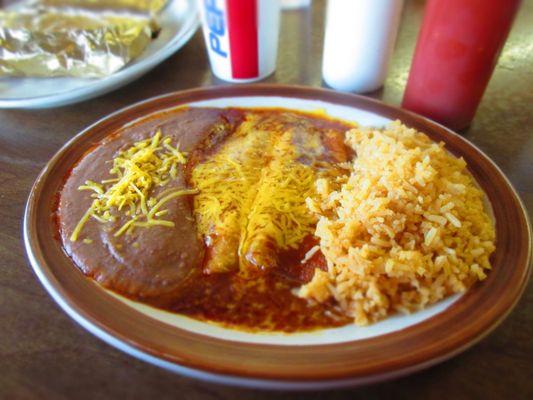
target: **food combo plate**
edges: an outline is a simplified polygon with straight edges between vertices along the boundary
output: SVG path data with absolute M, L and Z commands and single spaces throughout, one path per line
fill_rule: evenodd
M 29 259 L 38 278 L 60 307 L 86 329 L 111 345 L 135 357 L 186 376 L 222 383 L 254 387 L 288 389 L 318 389 L 365 384 L 404 375 L 428 367 L 453 356 L 473 345 L 497 326 L 513 308 L 525 287 L 531 268 L 531 231 L 525 210 L 516 192 L 501 171 L 487 156 L 461 136 L 423 117 L 369 98 L 312 88 L 271 85 L 208 88 L 173 93 L 145 101 L 116 112 L 92 125 L 69 141 L 48 163 L 35 183 L 28 200 L 24 223 L 24 240 Z M 492 269 L 485 280 L 477 283 L 464 293 L 451 296 L 421 311 L 410 314 L 396 314 L 368 326 L 347 325 L 298 333 L 260 332 L 233 329 L 155 308 L 127 298 L 103 288 L 80 272 L 63 250 L 53 215 L 64 180 L 78 160 L 109 134 L 139 119 L 181 106 L 202 107 L 276 107 L 307 112 L 324 111 L 328 116 L 364 126 L 380 127 L 395 119 L 428 135 L 432 140 L 444 142 L 448 151 L 466 160 L 470 172 L 485 195 L 496 226 L 496 249 L 491 257 Z

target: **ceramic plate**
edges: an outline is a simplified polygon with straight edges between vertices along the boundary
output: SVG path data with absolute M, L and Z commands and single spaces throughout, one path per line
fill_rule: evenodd
M 145 101 L 112 114 L 78 134 L 55 155 L 38 178 L 29 197 L 24 222 L 24 238 L 28 256 L 35 272 L 52 297 L 69 315 L 89 331 L 110 344 L 136 357 L 185 375 L 217 382 L 268 388 L 313 389 L 362 384 L 395 377 L 433 365 L 466 349 L 491 331 L 512 309 L 524 289 L 530 269 L 531 245 L 531 231 L 523 205 L 508 180 L 491 160 L 467 140 L 439 125 L 412 113 L 367 98 L 319 89 L 289 86 L 250 85 L 243 86 L 208 88 L 174 93 Z M 299 110 L 324 110 L 331 116 L 365 125 L 380 126 L 394 119 L 400 119 L 407 125 L 427 133 L 433 140 L 444 141 L 450 151 L 468 162 L 470 171 L 486 194 L 489 206 L 493 209 L 497 232 L 497 247 L 492 259 L 493 269 L 485 281 L 473 287 L 463 295 L 451 297 L 423 311 L 408 315 L 396 315 L 368 327 L 349 326 L 299 334 L 261 334 L 236 331 L 152 308 L 124 298 L 103 289 L 82 274 L 62 251 L 51 216 L 56 194 L 70 168 L 93 144 L 124 125 L 147 115 L 181 105 L 226 107 L 231 106 L 282 107 Z
M 195 0 L 172 0 L 156 19 L 162 28 L 158 37 L 150 43 L 141 55 L 116 73 L 104 78 L 88 79 L 66 77 L 48 78 L 24 78 L 14 77 L 0 78 L 0 108 L 49 108 L 74 103 L 101 95 L 118 88 L 140 77 L 172 55 L 190 39 L 199 25 Z

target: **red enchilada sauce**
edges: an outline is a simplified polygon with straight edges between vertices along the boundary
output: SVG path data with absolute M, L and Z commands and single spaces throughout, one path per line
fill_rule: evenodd
M 176 228 L 157 227 L 137 230 L 131 235 L 114 236 L 109 234 L 109 228 L 92 221 L 85 229 L 92 235 L 91 243 L 70 242 L 68 238 L 81 214 L 73 204 L 83 197 L 74 189 L 83 181 L 95 178 L 87 173 L 82 159 L 69 178 L 61 192 L 57 213 L 61 236 L 65 250 L 83 272 L 107 288 L 133 299 L 191 317 L 251 331 L 303 331 L 344 325 L 350 322 L 350 318 L 340 312 L 334 303 L 314 304 L 295 295 L 295 290 L 311 279 L 316 268 L 327 269 L 325 259 L 319 250 L 304 262 L 305 255 L 318 243 L 311 233 L 294 249 L 282 250 L 274 248 L 276 264 L 267 268 L 250 269 L 246 274 L 239 273 L 238 264 L 226 272 L 209 272 L 208 264 L 213 253 L 209 240 L 196 234 L 193 224 L 193 197 L 180 197 L 176 210 L 171 204 L 170 214 L 176 219 Z M 128 144 L 147 137 L 156 129 L 161 129 L 175 138 L 187 153 L 187 162 L 177 180 L 191 188 L 191 172 L 195 167 L 214 155 L 239 126 L 247 112 L 257 113 L 262 121 L 261 128 L 311 130 L 318 135 L 323 149 L 320 157 L 325 162 L 335 163 L 349 160 L 352 156 L 343 141 L 345 132 L 351 125 L 314 114 L 299 113 L 280 109 L 184 109 L 173 115 L 167 113 L 119 133 L 96 147 L 96 151 L 113 143 L 114 148 L 102 153 L 109 159 Z M 177 251 L 167 251 L 166 247 L 177 247 Z M 99 157 L 89 161 L 106 162 Z M 107 177 L 102 171 L 96 178 Z M 177 267 L 182 268 L 181 274 L 175 271 Z M 307 162 L 303 154 L 302 163 Z
M 281 269 L 259 273 L 245 278 L 232 273 L 221 273 L 205 275 L 187 285 L 184 291 L 175 302 L 156 305 L 162 308 L 203 320 L 213 321 L 251 331 L 281 331 L 288 332 L 312 330 L 317 328 L 341 326 L 350 322 L 350 318 L 338 311 L 333 302 L 322 304 L 311 304 L 306 300 L 297 297 L 291 292 L 312 278 L 315 268 L 326 269 L 325 260 L 320 252 L 315 253 L 307 263 L 300 263 L 309 248 L 309 243 L 314 244 L 314 240 L 312 237 L 298 249 L 281 253 Z

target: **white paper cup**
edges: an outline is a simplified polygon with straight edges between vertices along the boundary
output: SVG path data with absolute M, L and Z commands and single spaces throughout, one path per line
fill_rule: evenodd
M 280 12 L 280 0 L 198 0 L 204 36 L 212 71 L 220 79 L 232 82 L 248 82 L 262 79 L 275 72 L 277 54 Z

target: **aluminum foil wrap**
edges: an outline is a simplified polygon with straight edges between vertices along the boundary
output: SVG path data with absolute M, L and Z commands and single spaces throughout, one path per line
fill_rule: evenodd
M 142 53 L 158 30 L 155 24 L 149 15 L 107 12 L 95 12 L 81 9 L 65 8 L 34 7 L 11 11 L 0 11 L 0 76 L 28 76 L 39 77 L 70 76 L 90 78 L 106 76 L 115 72 Z

